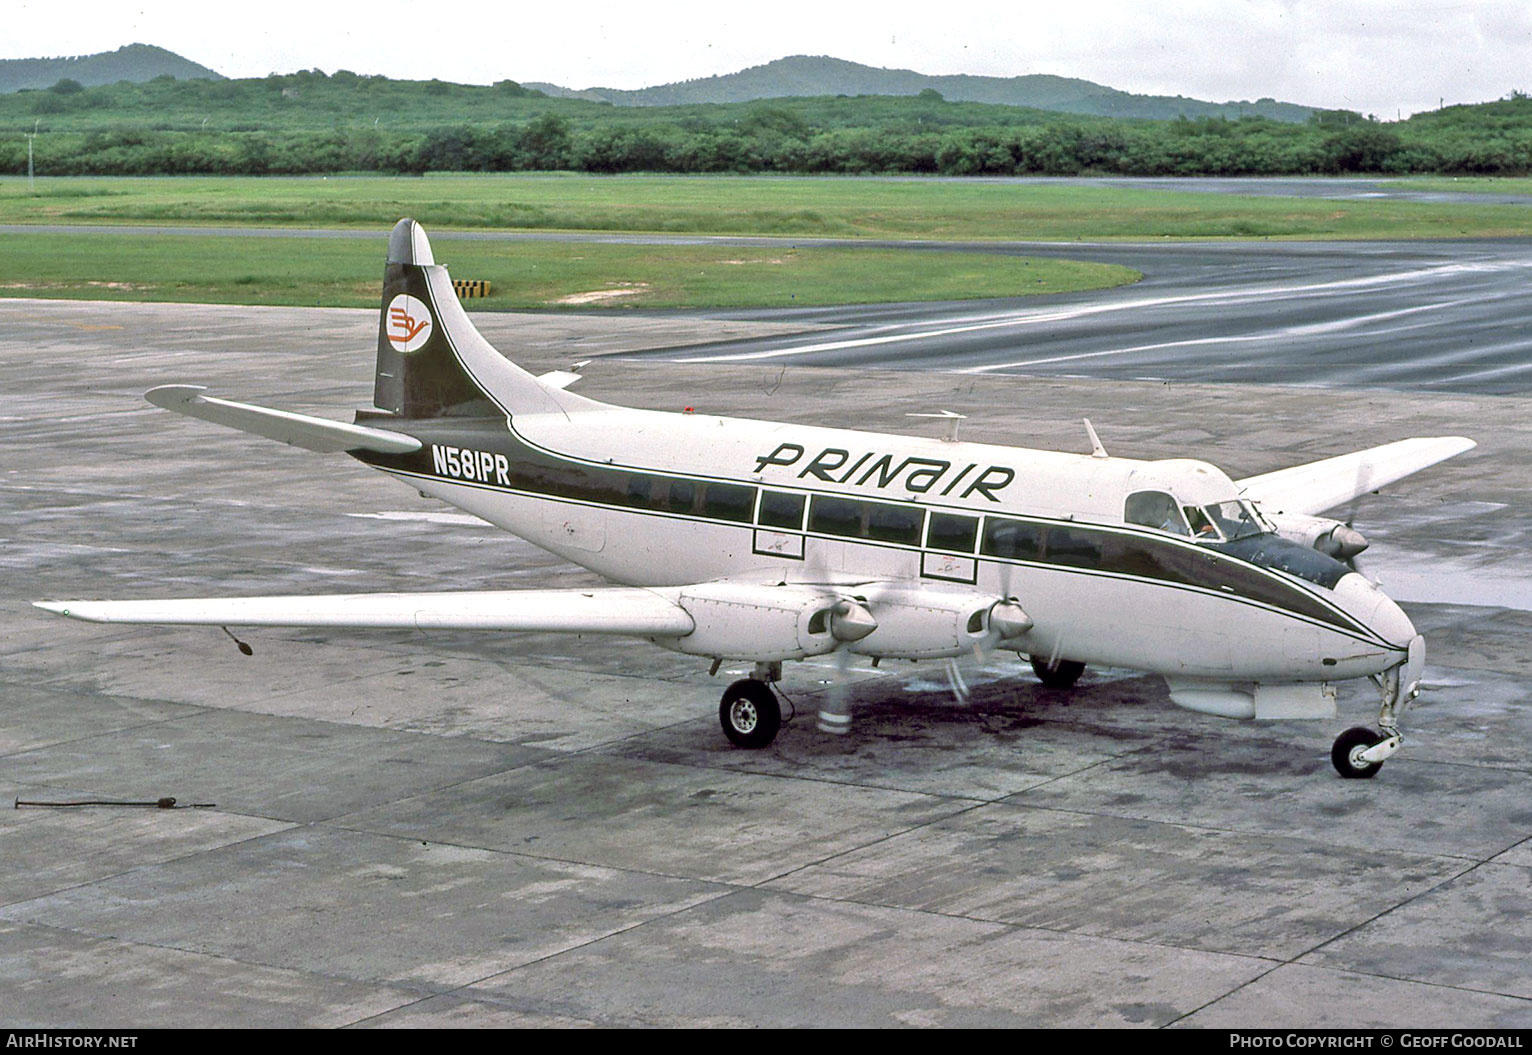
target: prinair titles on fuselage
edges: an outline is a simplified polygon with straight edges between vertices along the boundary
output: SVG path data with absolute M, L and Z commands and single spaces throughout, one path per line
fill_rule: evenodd
M 964 499 L 976 494 L 996 503 L 1001 501 L 996 495 L 1015 479 L 1015 471 L 1007 467 L 992 465 L 981 469 L 977 462 L 959 466 L 949 461 L 871 451 L 855 455 L 848 449 L 828 447 L 811 456 L 801 444 L 782 442 L 770 453 L 757 457 L 754 472 L 761 475 L 768 467 L 793 468 L 797 480 L 817 479 L 826 482 L 881 489 L 901 489 L 917 494 L 929 494 Z

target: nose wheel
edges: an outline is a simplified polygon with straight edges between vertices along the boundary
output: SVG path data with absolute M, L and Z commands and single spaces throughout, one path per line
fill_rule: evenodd
M 1342 777 L 1350 779 L 1369 779 L 1376 775 L 1382 765 L 1382 760 L 1372 761 L 1368 758 L 1369 752 L 1380 745 L 1386 744 L 1389 738 L 1367 727 L 1349 728 L 1337 738 L 1332 747 L 1331 757 L 1334 767 Z

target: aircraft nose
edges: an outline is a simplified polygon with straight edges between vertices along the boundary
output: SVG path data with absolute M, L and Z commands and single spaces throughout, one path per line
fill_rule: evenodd
M 1375 583 L 1360 574 L 1352 572 L 1342 577 L 1335 587 L 1336 599 L 1360 621 L 1392 645 L 1402 650 L 1407 650 L 1411 641 L 1418 635 L 1409 618 L 1396 603 Z

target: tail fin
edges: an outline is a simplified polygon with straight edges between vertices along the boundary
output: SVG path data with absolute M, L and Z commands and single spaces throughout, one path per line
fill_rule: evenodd
M 544 385 L 501 355 L 478 333 L 457 299 L 445 267 L 435 263 L 424 229 L 412 219 L 401 219 L 390 234 L 380 316 L 374 402 L 378 410 L 404 418 L 483 417 L 568 411 L 594 405 L 588 400 Z

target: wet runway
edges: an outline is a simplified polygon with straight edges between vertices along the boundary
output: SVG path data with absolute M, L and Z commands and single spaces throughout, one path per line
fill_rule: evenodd
M 1002 251 L 1038 256 L 1060 256 L 1126 265 L 1146 275 L 1137 285 L 1034 301 L 1016 300 L 802 311 L 790 317 L 833 327 L 809 342 L 790 336 L 766 342 L 723 343 L 645 354 L 679 361 L 776 363 L 1167 381 L 1365 387 L 1510 395 L 1532 391 L 1532 242 L 1522 240 L 1461 242 L 1016 245 Z M 727 313 L 729 318 L 784 317 L 781 313 Z
M 1357 523 L 1374 538 L 1374 567 L 1454 572 L 1452 595 L 1427 573 L 1406 608 L 1429 640 L 1426 701 L 1406 716 L 1407 748 L 1372 782 L 1339 781 L 1327 760 L 1335 733 L 1376 716 L 1373 694 L 1347 685 L 1337 722 L 1236 723 L 1174 709 L 1158 679 L 1098 669 L 1069 696 L 1045 691 L 1016 663 L 964 667 L 975 698 L 959 706 L 934 664 L 859 671 L 852 736 L 825 738 L 801 714 L 764 753 L 730 750 L 717 727 L 716 698 L 730 674 L 641 644 L 554 636 L 247 631 L 251 658 L 215 629 L 98 627 L 55 619 L 25 604 L 29 598 L 590 585 L 593 577 L 341 459 L 308 454 L 154 410 L 140 393 L 170 380 L 209 384 L 215 393 L 341 418 L 371 393 L 372 312 L 0 301 L 0 432 L 7 454 L 0 494 L 0 795 L 30 801 L 173 796 L 209 810 L 0 809 L 0 1000 L 6 1025 L 745 1025 L 1532 1026 L 1532 720 L 1526 691 L 1532 611 L 1483 585 L 1516 583 L 1531 532 L 1532 434 L 1520 399 L 1457 392 L 1290 388 L 809 367 L 801 356 L 683 364 L 623 358 L 727 337 L 764 351 L 802 320 L 553 315 L 478 317 L 489 339 L 537 371 L 595 357 L 578 391 L 615 402 L 907 431 L 910 411 L 964 412 L 965 438 L 1085 451 L 1084 415 L 1114 453 L 1157 458 L 1197 452 L 1241 477 L 1409 435 L 1467 432 L 1481 447 L 1368 501 Z M 1208 293 L 1246 288 L 1259 262 L 1230 249 L 1230 266 L 1199 265 Z M 831 671 L 804 663 L 788 667 L 785 691 L 810 713 Z M 1373 266 L 1322 248 L 1322 279 Z

